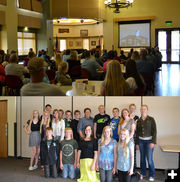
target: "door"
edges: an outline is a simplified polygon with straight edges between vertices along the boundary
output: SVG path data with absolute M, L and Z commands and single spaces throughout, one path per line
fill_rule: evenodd
M 180 61 L 180 28 L 176 28 L 178 29 L 156 29 L 156 44 L 159 48 L 160 52 L 161 52 L 163 57 L 162 60 L 165 63 L 179 63 Z
M 0 146 L 1 144 L 0 149 L 0 158 L 7 158 L 8 154 L 8 148 L 7 150 L 8 143 L 8 139 L 7 135 L 8 131 L 7 124 L 7 101 L 0 101 Z

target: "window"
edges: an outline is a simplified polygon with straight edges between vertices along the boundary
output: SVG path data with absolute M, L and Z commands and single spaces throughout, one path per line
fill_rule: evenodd
M 83 39 L 83 49 L 85 49 L 89 50 L 89 39 Z
M 60 42 L 60 51 L 62 51 L 66 50 L 66 40 L 65 39 L 61 39 Z
M 18 33 L 18 55 L 27 55 L 29 51 L 30 48 L 32 48 L 36 54 L 36 42 L 35 33 L 19 32 Z

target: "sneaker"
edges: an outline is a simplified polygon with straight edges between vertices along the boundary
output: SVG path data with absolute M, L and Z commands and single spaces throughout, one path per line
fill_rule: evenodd
M 149 181 L 154 181 L 154 179 L 155 178 L 151 177 L 150 176 Z
M 34 170 L 38 168 L 37 164 L 36 166 L 35 164 L 33 167 Z
M 31 166 L 27 169 L 31 171 L 34 170 L 34 167 L 31 167 Z

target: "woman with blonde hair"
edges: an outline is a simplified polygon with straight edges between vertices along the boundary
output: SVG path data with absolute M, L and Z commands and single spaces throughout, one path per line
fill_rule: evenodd
M 125 129 L 120 130 L 119 143 L 118 142 L 117 155 L 117 166 L 119 182 L 130 182 L 131 180 L 131 175 L 133 174 L 134 158 L 134 143 L 130 140 L 129 135 L 129 134 L 128 130 L 124 128 Z
M 112 138 L 113 136 L 113 134 L 111 126 L 105 126 L 103 129 L 102 135 L 98 142 L 98 153 L 96 169 L 99 171 L 100 171 L 100 178 L 101 182 L 112 182 L 113 180 L 113 173 L 114 175 L 116 171 L 117 153 L 117 144 L 116 140 Z
M 60 53 L 57 53 L 55 59 L 56 67 L 57 71 L 58 69 L 62 62 L 63 62 L 62 57 Z
M 40 152 L 40 144 L 41 138 L 40 131 L 40 127 L 39 112 L 36 110 L 34 110 L 32 116 L 33 117 L 29 120 L 27 122 L 24 127 L 24 130 L 26 134 L 30 135 L 29 138 L 29 147 L 32 147 L 33 151 L 33 153 L 31 157 L 30 163 L 29 170 L 33 170 L 38 168 L 38 160 Z M 34 163 L 34 159 L 35 159 L 35 163 Z M 33 162 L 34 164 L 34 166 L 33 167 Z
M 140 55 L 138 51 L 134 51 L 132 54 L 131 59 L 135 61 L 140 59 Z
M 129 110 L 125 108 L 121 111 L 121 116 L 118 127 L 118 135 L 120 135 L 120 130 L 124 129 L 124 128 L 128 130 L 129 132 L 129 138 L 133 141 L 134 141 L 133 138 L 135 130 L 135 124 L 134 119 L 131 119 L 130 117 Z
M 121 66 L 118 60 L 113 60 L 108 63 L 106 76 L 101 88 L 101 96 L 122 96 L 127 95 L 128 87 L 126 83 L 124 78 L 123 77 L 121 70 Z

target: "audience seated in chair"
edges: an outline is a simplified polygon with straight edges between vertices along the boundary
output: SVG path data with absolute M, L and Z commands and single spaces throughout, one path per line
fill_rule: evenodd
M 21 95 L 24 96 L 65 96 L 65 94 L 61 91 L 60 87 L 57 86 L 52 84 L 48 84 L 43 82 L 43 78 L 45 74 L 44 62 L 43 58 L 33 58 L 33 59 L 29 61 L 28 66 L 29 71 L 30 75 L 31 83 L 29 83 L 25 85 L 21 88 Z
M 105 79 L 103 83 L 102 84 L 101 91 L 100 95 L 103 96 L 124 96 L 128 94 L 128 86 L 124 78 L 123 77 L 121 70 L 121 66 L 118 60 L 112 60 L 108 63 L 107 67 L 107 71 Z
M 96 61 L 91 59 L 90 57 L 91 57 L 90 51 L 86 51 L 85 56 L 85 61 L 81 64 L 81 68 L 85 69 L 89 71 L 91 75 L 91 78 L 94 80 L 99 80 L 101 75 L 98 75 L 100 74 L 96 71 L 101 70 L 103 71 L 103 69 Z
M 68 63 L 67 62 L 63 62 L 59 68 L 59 71 L 57 71 L 56 76 L 56 78 L 57 82 L 58 82 L 62 85 L 72 85 L 72 81 L 71 77 L 67 74 L 68 70 Z

